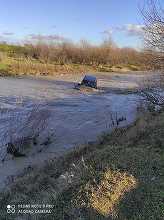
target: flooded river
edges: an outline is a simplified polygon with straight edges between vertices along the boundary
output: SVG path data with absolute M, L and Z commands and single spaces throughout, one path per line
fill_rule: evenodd
M 26 157 L 13 159 L 9 157 L 4 162 L 0 162 L 0 184 L 2 188 L 5 184 L 8 176 L 13 176 L 18 174 L 23 171 L 26 167 L 36 165 L 38 166 L 45 161 L 63 154 L 67 150 L 71 148 L 91 141 L 95 141 L 99 135 L 108 130 L 112 130 L 111 121 L 111 117 L 124 117 L 127 119 L 121 123 L 121 126 L 131 123 L 136 119 L 138 102 L 140 98 L 135 92 L 133 94 L 132 89 L 137 90 L 144 80 L 148 75 L 140 73 L 116 74 L 102 73 L 96 75 L 98 79 L 98 84 L 100 91 L 93 93 L 84 93 L 74 89 L 74 83 L 78 83 L 84 75 L 83 74 L 71 75 L 62 75 L 54 77 L 34 78 L 27 77 L 15 78 L 0 78 L 0 111 L 1 109 L 0 127 L 1 131 L 0 138 L 2 145 L 0 149 L 0 157 L 1 161 L 6 153 L 5 140 L 7 144 L 7 136 L 4 140 L 4 133 L 7 128 L 8 130 L 10 125 L 9 120 L 9 115 L 14 113 L 22 119 L 34 105 L 39 105 L 39 108 L 42 109 L 49 114 L 49 119 L 43 131 L 43 136 L 49 132 L 53 132 L 52 143 L 48 145 L 39 153 L 36 145 L 36 149 L 29 150 Z M 148 76 L 152 78 L 152 74 Z

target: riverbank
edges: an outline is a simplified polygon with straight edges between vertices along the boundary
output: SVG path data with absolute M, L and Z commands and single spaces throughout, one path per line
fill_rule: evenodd
M 16 213 L 9 216 L 6 212 L 6 205 L 11 204 L 17 205 L 18 204 L 41 204 L 45 203 L 54 205 L 52 213 L 44 215 L 44 214 L 37 215 L 37 219 L 57 219 L 55 220 L 74 219 L 125 219 L 129 220 L 133 219 L 137 220 L 154 219 L 163 219 L 164 215 L 163 196 L 164 191 L 163 178 L 164 169 L 163 162 L 164 157 L 163 153 L 164 133 L 164 114 L 162 113 L 153 115 L 149 113 L 140 118 L 132 125 L 122 128 L 116 129 L 110 134 L 105 134 L 97 141 L 74 149 L 69 153 L 57 159 L 50 159 L 44 167 L 32 170 L 27 170 L 26 174 L 19 178 L 11 185 L 11 189 L 5 192 L 1 193 L 0 198 L 1 219 L 14 219 L 19 216 Z M 21 219 L 35 219 L 36 215 L 21 215 Z
M 62 64 L 64 65 L 58 64 L 38 62 L 40 61 L 33 59 L 9 58 L 9 57 L 2 60 L 1 59 L 0 66 L 0 76 L 20 76 L 24 75 L 41 76 L 45 76 L 47 75 L 52 76 L 60 74 L 74 74 L 86 72 L 108 72 L 110 73 L 115 72 L 119 72 L 123 73 L 133 71 L 142 71 L 147 70 L 142 66 L 138 66 L 130 64 L 110 65 L 96 65 L 76 64 Z

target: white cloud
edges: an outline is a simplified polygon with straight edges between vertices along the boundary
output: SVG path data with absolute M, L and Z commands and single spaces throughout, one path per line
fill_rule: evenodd
M 144 25 L 134 24 L 127 24 L 125 27 L 125 32 L 126 30 L 127 34 L 135 36 L 133 35 L 143 35 L 144 31 L 144 27 L 146 27 Z
M 106 30 L 105 30 L 102 32 L 100 33 L 107 34 L 112 34 L 114 32 L 124 32 L 124 33 L 129 35 L 132 36 L 139 36 L 143 35 L 144 31 L 144 27 L 145 27 L 144 25 L 134 24 L 124 24 L 126 25 L 116 26 L 112 27 Z
M 3 32 L 2 35 L 10 36 L 15 34 L 12 32 Z
M 106 30 L 105 30 L 102 32 L 100 33 L 107 35 L 111 35 L 113 33 L 113 29 L 111 28 Z
M 66 40 L 66 38 L 60 35 L 54 34 L 56 35 L 45 35 L 35 34 L 31 34 L 29 35 L 30 39 L 35 40 L 40 40 L 51 41 L 55 40 L 58 41 L 62 41 Z

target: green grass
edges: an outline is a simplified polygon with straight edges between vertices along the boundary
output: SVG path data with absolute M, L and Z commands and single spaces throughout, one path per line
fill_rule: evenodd
M 17 73 L 12 69 L 12 65 L 10 63 L 10 59 L 6 59 L 1 62 L 0 63 L 0 75 L 1 77 L 6 76 L 15 76 L 19 74 L 15 74 Z
M 160 220 L 164 219 L 164 113 L 154 116 L 149 114 L 138 120 L 132 125 L 125 128 L 117 129 L 111 134 L 104 134 L 97 143 L 90 144 L 76 148 L 59 159 L 50 161 L 43 167 L 27 173 L 22 177 L 18 178 L 11 186 L 11 190 L 8 190 L 0 194 L 0 219 L 16 219 L 18 215 L 7 216 L 5 208 L 7 204 L 48 203 L 54 205 L 53 213 L 48 215 L 38 215 L 32 216 L 22 215 L 21 219 L 43 219 L 67 220 L 65 219 L 76 220 L 80 219 L 87 220 L 89 219 L 94 220 L 116 219 L 123 220 Z
M 8 68 L 9 68 L 8 64 L 4 63 L 0 63 L 0 72 L 2 72 L 2 74 L 8 72 Z
M 7 69 L 8 67 L 8 65 L 3 63 L 0 63 L 0 70 Z

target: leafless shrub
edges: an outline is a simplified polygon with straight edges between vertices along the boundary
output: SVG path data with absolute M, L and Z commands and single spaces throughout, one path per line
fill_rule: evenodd
M 107 130 L 109 129 L 113 129 L 117 128 L 116 129 L 120 126 L 122 122 L 126 121 L 126 117 L 124 116 L 118 116 L 118 113 L 117 112 L 113 112 L 109 111 L 110 112 L 106 112 L 105 115 L 106 128 Z
M 14 146 L 15 150 L 19 152 L 23 151 L 27 147 L 29 147 L 31 142 L 34 146 L 35 145 L 37 144 L 37 140 L 41 134 L 46 128 L 48 123 L 48 119 L 50 116 L 50 114 L 44 106 L 44 109 L 41 105 L 37 104 L 30 109 L 30 110 L 23 112 L 16 112 L 12 111 L 8 112 L 4 129 L 5 131 L 3 135 L 2 136 L 1 142 L 3 145 L 2 147 L 6 146 L 6 150 L 8 145 L 12 146 L 10 145 Z
M 120 123 L 126 120 L 126 116 L 125 118 L 124 116 L 118 117 L 118 113 L 116 112 L 114 113 L 110 113 L 111 125 L 113 127 L 117 127 L 121 124 Z
M 146 46 L 150 49 L 157 52 L 154 60 L 154 63 L 162 68 L 164 68 L 164 9 L 160 0 L 156 1 L 157 0 L 147 0 L 145 5 L 142 11 L 142 13 L 145 23 L 145 40 Z
M 146 105 L 145 107 L 150 107 L 149 109 L 153 110 L 158 109 L 156 110 L 161 109 L 161 111 L 164 107 L 164 75 L 159 73 L 154 76 L 148 77 L 145 78 L 140 86 L 141 89 L 138 92 L 139 95 L 141 95 L 142 99 Z
M 31 65 L 31 70 L 34 71 L 35 67 L 43 67 L 43 63 L 47 68 L 47 70 L 50 69 L 50 64 L 62 65 L 73 64 L 80 65 L 78 64 L 92 66 L 101 68 L 102 65 L 107 65 L 108 67 L 116 65 L 123 65 L 134 68 L 133 65 L 140 66 L 144 69 L 149 68 L 149 65 L 147 65 L 147 60 L 151 60 L 154 54 L 150 53 L 149 54 L 144 51 L 140 52 L 134 49 L 130 48 L 120 48 L 115 44 L 111 38 L 105 40 L 99 45 L 95 45 L 91 44 L 85 40 L 83 40 L 78 43 L 74 43 L 70 41 L 63 40 L 62 42 L 47 42 L 41 41 L 43 42 L 33 43 L 26 45 L 26 47 L 29 47 L 29 62 L 23 63 L 17 61 L 12 65 L 15 65 L 15 69 L 21 68 L 23 72 L 23 64 L 25 69 L 29 68 Z M 35 63 L 34 60 L 30 61 L 31 58 L 40 61 L 37 63 Z
M 158 106 L 163 109 L 164 107 L 164 97 L 161 93 L 160 91 L 154 90 L 143 90 L 142 89 L 141 94 L 145 99 L 147 101 L 156 106 Z
M 159 68 L 164 69 L 164 9 L 162 5 L 160 0 L 147 0 L 145 5 L 142 11 L 142 13 L 145 23 L 145 41 L 146 45 L 151 51 L 156 53 L 156 56 L 154 56 L 153 65 L 156 66 L 161 67 Z M 144 99 L 150 103 L 155 106 L 158 106 L 163 109 L 164 105 L 164 96 L 162 91 L 161 93 L 161 88 L 162 88 L 164 84 L 163 76 L 161 76 L 160 81 L 161 82 L 149 83 L 147 89 L 140 91 L 140 93 L 144 98 Z

